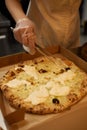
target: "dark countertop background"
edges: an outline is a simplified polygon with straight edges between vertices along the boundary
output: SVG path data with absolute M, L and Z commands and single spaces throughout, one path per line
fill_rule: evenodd
M 24 51 L 21 44 L 20 44 L 15 40 L 12 32 L 10 28 L 11 25 L 10 20 L 9 20 L 0 13 L 0 56 L 4 56 L 14 54 L 19 52 Z
M 6 34 L 1 36 L 2 38 L 0 40 L 0 57 L 3 56 L 10 55 L 20 52 L 24 51 L 21 44 L 18 43 L 14 38 L 12 34 L 13 33 L 8 33 L 6 36 Z M 3 37 L 4 37 L 4 38 L 3 39 Z

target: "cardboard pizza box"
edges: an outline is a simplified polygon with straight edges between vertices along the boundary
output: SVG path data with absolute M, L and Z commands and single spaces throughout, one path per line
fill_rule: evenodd
M 63 112 L 56 114 L 39 115 L 29 114 L 25 113 L 24 110 L 16 110 L 10 106 L 4 97 L 3 96 L 1 91 L 0 94 L 0 108 L 3 114 L 2 113 L 5 123 L 5 124 L 8 130 L 45 130 L 43 129 L 50 130 L 78 130 L 76 129 L 83 130 L 87 130 L 87 96 L 85 97 L 79 102 L 70 108 Z M 20 62 L 21 61 L 32 59 L 41 55 L 37 52 L 36 54 L 32 56 L 28 54 L 24 53 L 26 52 L 22 52 L 17 54 L 4 57 L 1 57 L 0 60 L 0 77 L 2 77 L 7 71 L 11 67 L 16 63 Z M 52 53 L 56 53 L 64 55 L 66 57 L 72 61 L 76 64 L 82 69 L 86 72 L 87 72 L 87 62 L 86 62 L 74 54 L 70 51 L 60 46 L 58 46 L 53 48 L 54 47 L 47 49 Z

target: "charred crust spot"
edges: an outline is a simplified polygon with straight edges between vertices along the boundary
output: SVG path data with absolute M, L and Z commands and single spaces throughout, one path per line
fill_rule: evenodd
M 54 104 L 59 104 L 59 100 L 57 98 L 53 98 L 52 101 Z
M 43 60 L 43 58 L 40 62 L 40 63 L 45 61 Z
M 37 64 L 45 61 L 43 59 L 39 61 L 34 61 L 34 64 Z
M 74 102 L 78 100 L 78 98 L 77 94 L 73 93 L 69 94 L 68 97 L 69 101 L 73 103 Z
M 2 89 L 2 91 L 7 92 L 8 92 L 8 88 L 6 87 L 9 87 L 5 85 Z
M 38 114 L 42 114 L 40 115 L 44 114 L 44 110 L 40 110 L 40 113 Z
M 15 72 L 11 70 L 12 71 L 8 71 L 4 76 L 5 79 L 10 79 L 15 77 L 16 76 Z
M 15 76 L 15 74 L 12 70 L 10 73 L 10 76 Z
M 31 82 L 31 85 L 34 85 L 34 82 Z
M 69 68 L 71 67 L 67 67 L 63 69 L 62 69 L 58 72 L 52 72 L 57 75 L 60 74 L 61 74 L 71 69 Z
M 58 75 L 60 73 L 57 72 L 53 72 L 53 74 Z
M 18 108 L 22 107 L 21 106 L 21 104 L 18 104 Z
M 55 107 L 54 109 L 54 113 L 56 113 L 58 111 Z
M 12 71 L 8 71 L 4 76 L 5 77 L 7 77 L 10 76 L 8 77 L 15 76 L 15 72 L 11 70 Z
M 38 64 L 38 62 L 36 61 L 34 61 L 34 64 Z
M 23 68 L 24 66 L 24 64 L 18 64 L 18 68 L 19 67 Z
M 62 69 L 58 72 L 52 72 L 57 75 L 65 72 L 65 71 L 66 70 Z
M 29 111 L 32 111 L 33 109 L 34 108 L 29 108 Z
M 8 75 L 10 71 L 8 71 L 7 70 L 6 75 Z M 4 76 L 5 76 L 5 75 L 4 74 Z
M 47 71 L 48 70 L 41 69 L 37 72 L 42 73 L 46 73 Z
M 25 71 L 21 68 L 17 68 L 16 72 L 19 73 Z
M 32 110 L 33 112 L 33 108 L 29 108 L 27 111 L 26 108 L 24 108 L 27 113 L 33 113 Z
M 87 88 L 87 79 L 83 81 L 81 85 L 84 87 L 82 88 Z
M 66 70 L 62 69 L 61 68 L 60 73 L 64 73 L 64 71 Z
M 11 94 L 8 99 L 9 103 L 13 104 L 14 98 L 13 94 L 12 96 Z
M 87 92 L 87 91 L 84 87 L 80 89 L 81 94 L 82 96 L 86 94 Z

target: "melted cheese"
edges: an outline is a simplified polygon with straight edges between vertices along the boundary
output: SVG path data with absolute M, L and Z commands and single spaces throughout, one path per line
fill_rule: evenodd
M 50 95 L 59 96 L 64 96 L 68 94 L 69 94 L 70 90 L 69 86 L 64 86 L 57 82 L 51 81 L 50 81 L 46 84 L 46 88 L 48 88 Z
M 34 79 L 38 79 L 38 73 L 35 68 L 35 66 L 29 66 L 25 65 L 25 67 L 23 69 L 25 72 L 26 73 L 30 76 L 36 78 Z
M 60 86 L 57 86 L 53 87 L 50 91 L 50 95 L 57 96 L 65 96 L 69 94 L 70 90 L 71 89 L 67 86 L 59 87 Z
M 27 84 L 25 85 L 30 85 L 30 83 L 28 81 L 24 80 L 12 79 L 14 80 L 12 80 L 5 84 L 8 85 L 6 86 L 13 88 L 14 86 L 14 88 L 19 86 L 22 85 Z
M 72 80 L 75 75 L 75 73 L 73 71 L 69 70 L 68 71 L 63 73 L 63 74 L 58 75 L 58 77 L 56 77 L 55 76 L 54 81 L 59 82 L 62 84 L 65 84 L 65 80 L 66 81 Z
M 75 75 L 70 69 L 69 71 L 59 75 L 58 76 L 55 80 L 55 76 L 53 79 L 52 81 L 52 79 L 45 84 L 42 85 L 37 88 L 39 89 L 34 91 L 28 96 L 29 97 L 24 100 L 26 101 L 30 101 L 33 105 L 37 105 L 37 104 L 45 102 L 46 99 L 50 96 L 65 96 L 69 94 L 70 90 L 70 86 L 64 86 L 64 84 L 66 80 L 71 80 L 74 76 Z
M 52 81 L 50 81 L 45 85 L 39 86 L 38 89 L 37 89 L 30 94 L 25 100 L 25 101 L 29 101 L 30 102 L 34 105 L 38 105 L 37 104 L 45 102 L 45 101 L 50 95 L 53 96 L 64 96 L 69 94 L 70 90 L 71 89 L 67 86 L 61 86 L 61 85 L 56 83 Z
M 46 100 L 49 95 L 49 94 L 46 88 L 40 87 L 40 89 L 38 90 L 33 91 L 29 96 L 29 97 L 25 99 L 25 101 L 29 101 L 34 105 L 38 105 L 36 104 L 42 103 Z

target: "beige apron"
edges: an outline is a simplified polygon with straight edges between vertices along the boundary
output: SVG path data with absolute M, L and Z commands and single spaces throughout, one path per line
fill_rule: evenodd
M 37 36 L 39 43 L 43 43 L 45 45 L 60 44 L 67 48 L 74 47 L 78 46 L 80 42 L 80 32 L 79 15 L 79 8 L 81 1 L 82 0 L 31 0 L 31 3 L 28 15 L 31 20 L 35 23 L 37 32 Z

